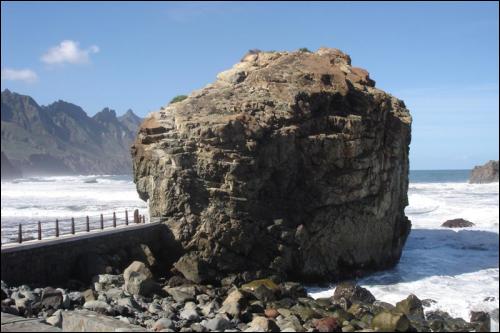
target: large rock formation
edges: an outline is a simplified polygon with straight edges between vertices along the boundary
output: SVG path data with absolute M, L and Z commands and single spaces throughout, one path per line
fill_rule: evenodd
M 411 117 L 403 102 L 374 87 L 375 83 L 364 69 L 352 67 L 349 56 L 336 49 L 321 48 L 316 52 L 271 52 L 249 53 L 230 70 L 220 73 L 217 81 L 190 95 L 187 99 L 170 105 L 150 114 L 142 124 L 132 151 L 135 182 L 141 198 L 149 201 L 151 215 L 162 218 L 185 252 L 174 266 L 186 277 L 197 282 L 214 280 L 230 273 L 261 270 L 303 280 L 333 280 L 358 271 L 391 267 L 398 261 L 411 225 L 404 214 L 407 198 Z
M 484 183 L 499 182 L 499 161 L 491 160 L 485 164 L 481 166 L 475 166 L 471 172 L 469 182 L 472 183 L 480 183 L 478 184 Z

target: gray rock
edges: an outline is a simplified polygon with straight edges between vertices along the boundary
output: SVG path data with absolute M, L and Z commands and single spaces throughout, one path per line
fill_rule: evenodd
M 57 310 L 54 314 L 46 319 L 46 322 L 51 325 L 54 326 L 61 328 L 62 326 L 62 315 L 61 310 Z
M 218 302 L 214 300 L 200 306 L 199 307 L 201 312 L 204 316 L 208 316 L 213 313 L 217 312 L 219 310 L 220 306 Z
M 196 292 L 196 288 L 193 286 L 181 286 L 177 287 L 167 287 L 163 288 L 163 290 L 173 297 L 176 302 L 180 303 L 184 303 L 187 301 L 193 301 L 195 298 Z
M 148 269 L 144 263 L 135 261 L 127 267 L 123 273 L 124 281 L 123 289 L 127 292 L 132 295 L 137 295 L 148 296 L 160 289 L 159 285 L 152 279 L 152 272 Z
M 175 268 L 188 279 L 197 283 L 218 280 L 236 272 L 265 270 L 284 277 L 290 272 L 297 278 L 331 281 L 352 274 L 365 267 L 385 269 L 397 264 L 411 226 L 404 213 L 407 203 L 411 117 L 403 102 L 375 87 L 367 71 L 351 66 L 350 57 L 339 50 L 322 48 L 316 52 L 262 52 L 245 58 L 231 69 L 220 74 L 218 80 L 183 100 L 151 114 L 142 124 L 132 150 L 134 178 L 139 195 L 144 200 L 149 200 L 151 216 L 162 216 L 173 237 L 185 253 L 175 264 Z M 279 233 L 268 229 L 277 220 L 282 220 L 278 225 Z
M 152 328 L 155 331 L 161 331 L 167 329 L 174 329 L 175 327 L 173 323 L 170 319 L 164 318 L 159 318 L 154 324 Z
M 227 313 L 233 317 L 237 317 L 240 313 L 247 302 L 244 295 L 238 290 L 234 290 L 230 292 L 224 301 L 221 308 L 219 310 L 220 313 Z
M 253 319 L 249 324 L 248 328 L 243 331 L 246 332 L 279 332 L 280 328 L 277 326 L 275 322 L 265 317 L 257 316 L 253 318 Z
M 224 315 L 220 314 L 219 314 L 214 317 L 214 318 L 210 319 L 204 323 L 204 327 L 211 331 L 223 331 L 227 329 L 229 329 L 233 327 L 233 325 L 229 319 Z
M 461 218 L 456 219 L 448 220 L 443 223 L 442 223 L 441 227 L 454 228 L 459 228 L 470 227 L 475 226 L 475 224 L 469 221 L 465 220 Z
M 61 308 L 63 301 L 63 295 L 61 291 L 50 287 L 45 287 L 42 293 L 41 300 L 42 307 L 46 309 L 52 309 L 56 310 L 60 308 Z
M 89 310 L 97 312 L 103 314 L 111 314 L 112 312 L 112 307 L 108 304 L 104 302 L 95 300 L 97 301 L 87 301 L 83 306 L 83 308 Z
M 179 313 L 179 317 L 188 321 L 195 321 L 199 319 L 199 313 L 198 315 L 196 304 L 193 302 L 187 302 L 184 307 L 182 311 Z
M 475 166 L 471 173 L 469 181 L 471 183 L 484 183 L 499 182 L 499 161 L 492 160 L 481 166 Z

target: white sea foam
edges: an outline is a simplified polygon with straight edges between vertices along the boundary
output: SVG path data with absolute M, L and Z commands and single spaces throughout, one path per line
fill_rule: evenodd
M 17 180 L 13 182 L 2 182 L 1 199 L 2 233 L 2 242 L 7 241 L 8 234 L 16 230 L 19 223 L 24 225 L 23 230 L 30 230 L 37 221 L 47 222 L 50 227 L 55 219 L 64 220 L 73 217 L 80 220 L 86 216 L 90 216 L 91 222 L 99 220 L 99 215 L 103 214 L 109 219 L 113 212 L 117 213 L 118 218 L 123 218 L 126 210 L 140 209 L 142 215 L 147 213 L 147 204 L 139 199 L 135 186 L 129 177 L 121 176 L 91 175 L 89 176 L 66 176 L 36 177 Z M 49 232 L 54 232 L 49 227 L 43 230 Z M 61 225 L 61 228 L 67 227 L 67 225 Z
M 367 288 L 379 299 L 393 304 L 405 298 L 412 293 L 422 299 L 429 298 L 438 302 L 426 310 L 442 309 L 454 316 L 469 319 L 470 311 L 487 311 L 491 312 L 499 307 L 499 268 L 498 264 L 499 254 L 499 184 L 470 184 L 464 183 L 411 183 L 409 191 L 409 205 L 406 209 L 406 214 L 412 222 L 412 229 L 399 264 L 393 269 L 375 274 L 359 280 L 358 283 Z M 441 228 L 442 222 L 454 218 L 463 218 L 475 222 L 475 227 L 460 229 Z M 309 292 L 314 297 L 328 297 L 332 295 L 335 288 L 333 284 L 330 288 L 310 288 Z M 498 317 L 492 323 L 492 331 L 498 330 Z M 494 297 L 494 301 L 487 301 L 487 297 Z

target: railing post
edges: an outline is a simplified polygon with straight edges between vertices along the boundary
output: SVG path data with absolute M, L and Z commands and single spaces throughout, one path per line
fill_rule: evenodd
M 100 214 L 100 223 L 101 229 L 104 229 L 104 223 L 103 214 Z
M 75 232 L 75 224 L 73 216 L 71 219 L 71 232 L 74 236 Z
M 22 227 L 21 223 L 19 223 L 18 230 L 18 243 L 22 243 Z
M 90 231 L 89 216 L 86 216 L 86 231 L 88 232 Z
M 134 223 L 140 223 L 139 218 L 139 213 L 138 209 L 135 209 L 134 212 Z
M 38 240 L 41 240 L 42 238 L 41 222 L 39 220 L 38 222 Z
M 129 224 L 128 221 L 128 212 L 129 211 L 125 210 L 125 224 L 128 225 Z
M 56 237 L 59 237 L 59 222 L 57 218 L 56 220 L 56 227 L 55 231 L 56 233 Z
M 142 215 L 142 223 L 145 224 L 145 215 Z
M 113 227 L 116 228 L 116 214 L 117 213 L 113 212 Z

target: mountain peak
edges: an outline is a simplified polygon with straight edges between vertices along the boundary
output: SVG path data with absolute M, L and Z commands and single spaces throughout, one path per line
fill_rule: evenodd
M 115 122 L 118 120 L 116 116 L 116 111 L 107 107 L 106 107 L 94 115 L 93 118 L 94 119 L 100 122 Z

